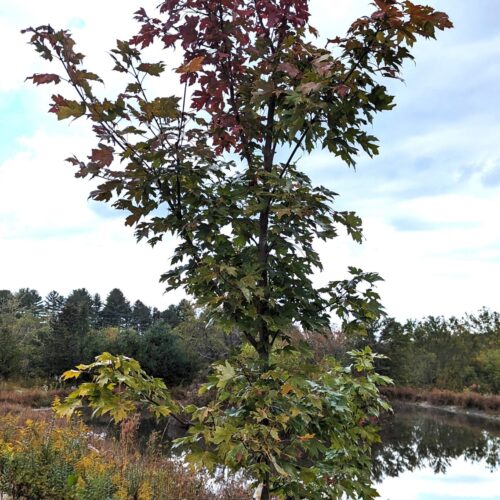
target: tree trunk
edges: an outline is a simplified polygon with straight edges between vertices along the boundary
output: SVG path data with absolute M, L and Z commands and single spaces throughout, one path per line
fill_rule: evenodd
M 270 498 L 270 490 L 269 477 L 269 473 L 266 473 L 265 476 L 263 483 L 263 486 L 261 494 L 261 500 L 269 500 Z

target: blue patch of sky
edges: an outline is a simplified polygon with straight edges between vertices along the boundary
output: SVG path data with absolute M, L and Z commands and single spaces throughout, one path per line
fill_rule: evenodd
M 103 219 L 120 219 L 122 220 L 130 213 L 126 210 L 121 210 L 117 209 L 112 206 L 113 201 L 109 202 L 101 202 L 93 200 L 89 200 L 88 205 L 90 209 L 94 214 Z M 160 207 L 149 214 L 148 218 L 155 217 L 161 217 L 166 215 L 166 207 Z
M 490 483 L 493 478 L 495 477 L 491 476 L 482 476 L 478 474 L 477 475 L 471 474 L 454 474 L 450 475 L 446 475 L 438 477 L 437 481 L 445 483 L 451 483 L 455 484 L 464 483 L 466 484 L 471 483 L 477 484 L 484 483 Z
M 123 219 L 125 213 L 121 210 L 118 210 L 114 208 L 107 203 L 99 202 L 93 200 L 89 200 L 89 207 L 93 213 L 102 218 L 107 219 Z
M 79 18 L 74 18 L 69 21 L 68 26 L 69 29 L 81 29 L 85 27 L 85 22 L 83 19 Z
M 493 169 L 489 171 L 484 174 L 481 180 L 482 184 L 486 187 L 495 187 L 500 186 L 500 163 L 493 168 Z
M 471 40 L 477 40 L 489 37 L 492 32 L 499 32 L 498 18 L 500 17 L 500 3 L 496 0 L 483 0 L 480 2 L 472 2 L 469 0 L 441 0 L 437 6 L 440 10 L 447 12 L 455 26 L 455 29 L 450 31 L 451 43 L 454 43 L 464 38 Z
M 34 106 L 34 96 L 29 92 L 24 89 L 0 93 L 0 163 L 19 150 L 19 137 L 28 136 L 33 134 L 46 116 L 40 116 L 30 111 Z
M 304 168 L 309 171 L 314 183 L 320 183 L 335 191 L 350 197 L 358 198 L 361 191 L 364 199 L 380 198 L 403 199 L 409 199 L 424 196 L 435 196 L 455 191 L 469 176 L 464 166 L 464 174 L 458 178 L 452 178 L 451 173 L 456 167 L 455 163 L 440 158 L 418 157 L 413 159 L 389 158 L 385 157 L 368 160 L 362 159 L 356 171 L 348 168 L 339 161 L 330 156 L 318 154 L 312 157 L 311 161 L 316 167 L 311 169 L 307 168 L 307 159 L 303 160 Z

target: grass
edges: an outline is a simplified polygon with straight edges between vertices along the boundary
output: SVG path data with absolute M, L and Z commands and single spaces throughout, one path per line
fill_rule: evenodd
M 468 409 L 475 409 L 487 412 L 500 413 L 500 395 L 493 395 L 481 394 L 473 392 L 456 392 L 448 390 L 434 389 L 429 390 L 409 387 L 385 387 L 380 390 L 387 398 L 395 400 L 414 402 L 426 402 L 433 405 L 440 406 L 455 406 Z

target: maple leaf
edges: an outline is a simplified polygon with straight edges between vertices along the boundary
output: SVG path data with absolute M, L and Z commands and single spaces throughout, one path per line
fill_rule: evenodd
M 26 80 L 33 80 L 33 83 L 38 85 L 42 84 L 53 83 L 58 84 L 60 81 L 60 76 L 56 74 L 35 74 L 30 77 L 27 77 Z
M 53 104 L 49 111 L 57 114 L 58 120 L 63 120 L 71 117 L 78 118 L 82 116 L 85 113 L 86 107 L 84 103 L 80 103 L 76 101 L 63 99 L 57 99 L 57 96 L 55 96 Z
M 339 84 L 334 87 L 336 93 L 342 98 L 349 94 L 350 90 L 350 89 L 347 85 L 343 84 Z
M 219 380 L 216 387 L 224 388 L 231 379 L 235 377 L 236 372 L 233 366 L 227 361 L 226 361 L 224 365 L 218 365 L 217 369 L 219 373 Z
M 286 63 L 282 63 L 278 66 L 278 70 L 282 71 L 288 74 L 293 78 L 295 78 L 301 74 L 300 70 L 295 66 L 290 63 L 284 62 Z
M 299 86 L 299 91 L 306 95 L 319 90 L 322 88 L 322 84 L 317 82 L 309 82 L 303 84 Z
M 331 59 L 329 54 L 327 54 L 320 57 L 313 61 L 313 65 L 317 73 L 321 76 L 325 76 L 329 73 L 333 66 L 333 62 Z
M 57 113 L 60 107 L 63 106 L 66 101 L 66 100 L 62 95 L 58 94 L 56 95 L 52 95 L 52 101 L 50 109 L 49 107 L 49 112 L 56 113 Z
M 141 63 L 137 68 L 138 70 L 146 73 L 152 76 L 160 76 L 160 75 L 164 70 L 164 64 L 160 62 L 161 63 Z
M 191 73 L 199 71 L 202 68 L 205 57 L 206 56 L 199 56 L 192 59 L 183 65 L 178 68 L 177 68 L 176 72 L 182 74 L 187 73 Z
M 77 378 L 81 375 L 81 371 L 79 370 L 72 370 L 74 369 L 64 372 L 61 378 L 64 380 L 67 380 L 73 378 Z
M 298 439 L 303 442 L 308 441 L 314 438 L 315 436 L 315 434 L 306 434 L 302 436 L 299 436 Z
M 109 166 L 113 160 L 113 155 L 114 149 L 108 146 L 100 145 L 99 149 L 92 149 L 92 153 L 90 157 L 91 160 L 100 163 L 105 166 Z

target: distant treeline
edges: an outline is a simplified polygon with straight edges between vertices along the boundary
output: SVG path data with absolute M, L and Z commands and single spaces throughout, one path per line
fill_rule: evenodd
M 104 302 L 98 294 L 91 294 L 85 289 L 75 289 L 66 298 L 54 290 L 43 299 L 36 290 L 25 288 L 14 292 L 0 289 L 0 378 L 54 377 L 79 363 L 91 361 L 98 354 L 104 351 L 129 355 L 139 360 L 148 373 L 163 378 L 171 384 L 189 382 L 213 361 L 225 357 L 239 342 L 239 336 L 235 333 L 228 335 L 210 325 L 202 313 L 196 311 L 186 299 L 162 311 L 147 306 L 139 299 L 132 305 L 117 287 L 111 291 Z
M 53 377 L 81 362 L 87 362 L 103 351 L 126 354 L 139 360 L 148 373 L 165 379 L 168 383 L 175 384 L 192 381 L 201 370 L 205 370 L 212 362 L 226 357 L 242 341 L 237 331 L 228 335 L 209 322 L 206 316 L 185 300 L 162 311 L 147 306 L 138 299 L 132 306 L 120 289 L 114 288 L 103 302 L 98 294 L 91 294 L 85 289 L 76 289 L 65 298 L 54 290 L 43 299 L 34 289 L 21 289 L 16 292 L 0 289 L 0 378 Z M 318 355 L 332 354 L 342 360 L 348 360 L 347 351 L 368 345 L 375 351 L 388 357 L 378 362 L 378 371 L 393 378 L 397 386 L 450 389 L 455 391 L 470 390 L 486 393 L 500 393 L 500 314 L 483 308 L 479 313 L 458 318 L 429 317 L 402 323 L 389 317 L 372 324 L 361 334 L 347 336 L 340 331 L 323 334 L 291 331 L 290 336 L 296 340 L 306 338 Z
M 387 357 L 378 361 L 377 371 L 392 378 L 398 387 L 436 388 L 456 391 L 471 390 L 484 393 L 500 393 L 500 314 L 484 308 L 476 314 L 468 314 L 461 318 L 428 317 L 421 320 L 411 320 L 401 323 L 392 318 L 386 318 L 371 325 L 360 335 L 347 337 L 340 332 L 325 338 L 316 334 L 308 337 L 319 353 L 330 352 L 341 358 L 352 348 L 368 345 L 376 352 Z

